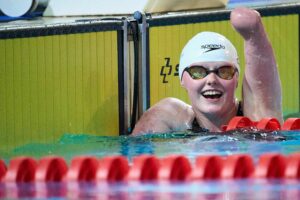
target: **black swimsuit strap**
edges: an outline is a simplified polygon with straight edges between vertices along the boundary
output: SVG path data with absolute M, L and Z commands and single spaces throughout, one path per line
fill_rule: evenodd
M 192 128 L 188 130 L 191 130 L 193 132 L 209 132 L 209 130 L 200 126 L 199 125 L 196 119 L 196 117 L 195 117 L 192 123 Z M 236 116 L 243 116 L 243 112 L 241 102 L 239 102 L 238 107 L 237 113 Z
M 196 117 L 195 117 L 192 123 L 192 128 L 190 129 L 189 130 L 193 132 L 209 132 L 209 130 L 200 126 L 199 125 L 196 119 Z
M 236 116 L 244 116 L 241 102 L 240 103 L 239 101 L 238 108 Z

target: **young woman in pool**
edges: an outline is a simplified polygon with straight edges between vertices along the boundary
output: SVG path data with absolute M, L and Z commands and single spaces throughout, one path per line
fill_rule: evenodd
M 168 132 L 175 131 L 182 131 L 196 127 L 201 127 L 213 131 L 221 131 L 221 126 L 227 124 L 231 118 L 238 115 L 242 115 L 250 118 L 251 120 L 256 121 L 266 117 L 276 117 L 281 123 L 283 122 L 282 111 L 281 86 L 273 50 L 265 32 L 260 15 L 257 11 L 246 8 L 236 8 L 231 13 L 230 20 L 234 28 L 244 39 L 244 46 L 246 65 L 242 88 L 242 101 L 238 101 L 235 96 L 235 91 L 238 85 L 238 79 L 240 71 L 237 53 L 235 48 L 228 39 L 218 33 L 210 32 L 202 32 L 193 37 L 186 45 L 182 51 L 180 59 L 179 70 L 179 75 L 182 86 L 187 90 L 191 102 L 191 106 L 176 98 L 167 98 L 160 101 L 145 112 L 136 125 L 132 133 L 134 135 L 138 134 Z

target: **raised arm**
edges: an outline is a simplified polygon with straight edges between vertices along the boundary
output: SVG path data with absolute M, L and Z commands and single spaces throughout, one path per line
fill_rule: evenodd
M 174 98 L 165 98 L 157 103 L 144 113 L 135 126 L 134 131 L 133 129 L 132 135 L 135 135 L 149 133 L 161 133 L 175 131 L 186 130 L 190 126 L 192 119 L 193 121 L 194 114 L 190 106 L 182 101 L 178 99 Z
M 244 39 L 244 48 L 246 64 L 245 72 L 243 82 L 243 107 L 244 115 L 251 118 L 253 120 L 259 120 L 265 117 L 275 117 L 282 123 L 283 119 L 282 114 L 282 102 L 281 85 L 278 73 L 277 66 L 273 50 L 263 26 L 260 15 L 257 11 L 246 8 L 236 8 L 231 13 L 231 23 L 236 30 Z

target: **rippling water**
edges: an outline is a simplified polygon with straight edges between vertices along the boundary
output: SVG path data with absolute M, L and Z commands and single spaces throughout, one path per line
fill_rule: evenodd
M 93 155 L 99 157 L 110 155 L 122 155 L 126 156 L 130 159 L 134 156 L 142 154 L 154 154 L 160 157 L 172 154 L 183 154 L 191 159 L 196 156 L 206 154 L 229 155 L 237 153 L 247 153 L 256 158 L 261 154 L 268 152 L 280 152 L 283 154 L 289 154 L 300 150 L 300 131 L 275 132 L 264 132 L 245 130 L 241 131 L 235 131 L 223 133 L 202 133 L 182 132 L 158 134 L 152 134 L 137 136 L 118 136 L 114 137 L 104 136 L 96 136 L 84 134 L 65 134 L 56 143 L 42 144 L 34 143 L 21 146 L 9 152 L 2 153 L 2 158 L 9 161 L 9 158 L 21 155 L 33 156 L 37 158 L 48 155 L 57 155 L 62 156 L 67 160 L 79 155 Z
M 247 129 L 243 130 L 224 133 L 201 133 L 183 132 L 136 136 L 125 136 L 113 137 L 95 136 L 84 134 L 65 134 L 56 143 L 42 144 L 34 143 L 21 146 L 9 152 L 2 153 L 4 160 L 8 163 L 9 159 L 21 155 L 25 155 L 34 157 L 38 159 L 44 156 L 51 155 L 56 155 L 64 157 L 68 163 L 74 157 L 80 155 L 93 155 L 98 157 L 102 157 L 110 155 L 124 155 L 131 161 L 132 157 L 142 154 L 153 154 L 159 157 L 162 157 L 173 154 L 183 154 L 192 161 L 196 156 L 208 154 L 227 155 L 239 153 L 247 153 L 253 156 L 255 163 L 261 154 L 269 152 L 278 152 L 287 155 L 300 150 L 300 131 L 274 132 L 261 132 Z M 110 185 L 102 184 L 80 184 L 74 183 L 45 185 L 39 184 L 25 184 L 21 185 L 9 184 L 0 184 L 0 196 L 5 192 L 5 197 L 14 198 L 53 198 L 72 199 L 77 198 L 81 199 L 85 198 L 100 199 L 295 199 L 300 198 L 300 180 L 293 181 L 281 180 L 253 180 L 226 181 L 214 181 L 164 184 L 160 183 L 123 183 Z

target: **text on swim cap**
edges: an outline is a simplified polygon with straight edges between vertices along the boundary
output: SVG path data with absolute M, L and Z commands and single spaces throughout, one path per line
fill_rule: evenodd
M 201 45 L 201 48 L 204 49 L 209 49 L 214 48 L 221 49 L 219 48 L 225 49 L 225 46 L 220 44 L 207 44 L 205 45 Z
M 221 49 L 225 49 L 225 46 L 220 44 L 208 44 L 204 45 L 201 45 L 201 49 L 208 49 L 208 50 L 204 52 L 204 53 L 215 50 Z

